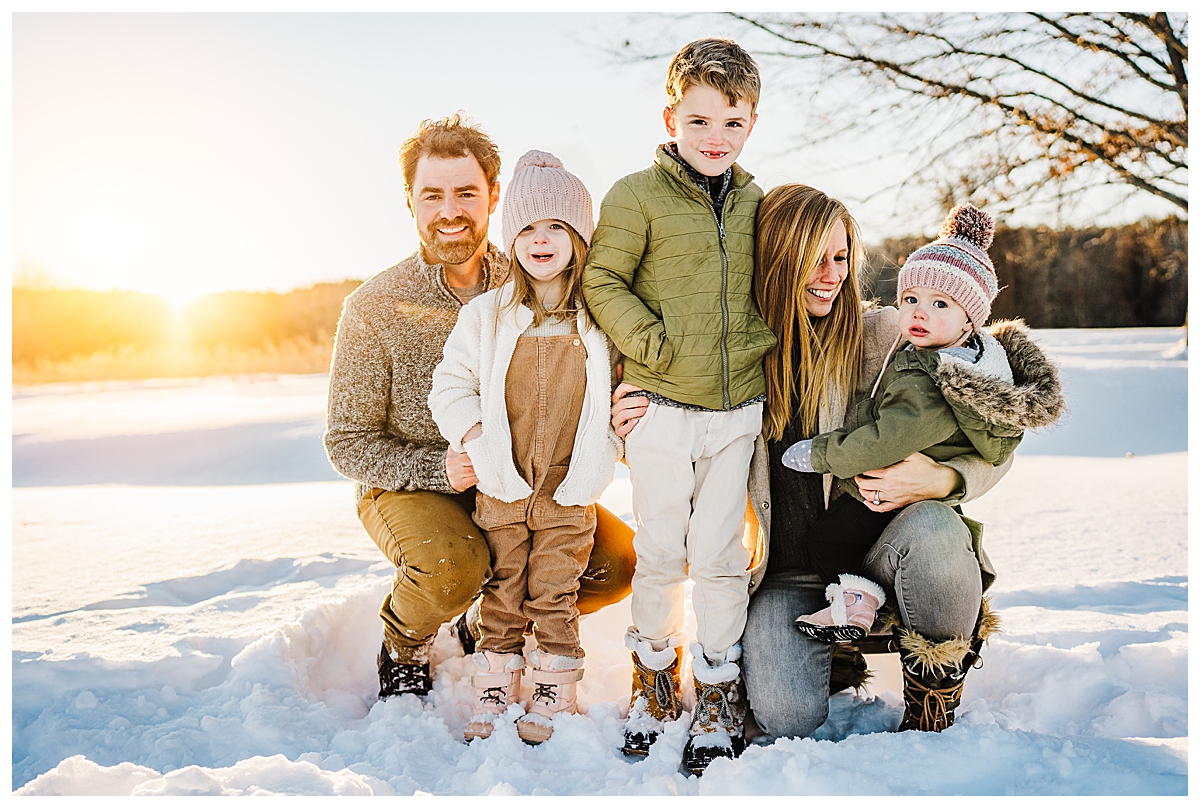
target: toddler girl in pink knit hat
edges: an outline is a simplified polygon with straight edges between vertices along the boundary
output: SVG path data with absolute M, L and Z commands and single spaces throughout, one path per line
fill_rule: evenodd
M 429 403 L 435 422 L 453 451 L 467 453 L 478 479 L 474 521 L 486 533 L 494 574 L 484 588 L 479 610 L 480 636 L 473 659 L 474 714 L 464 733 L 467 740 L 491 736 L 496 719 L 518 701 L 527 624 L 533 623 L 537 648 L 528 655 L 534 695 L 515 728 L 527 743 L 540 743 L 552 736 L 554 715 L 576 712 L 576 685 L 583 675 L 583 653 L 578 634 L 577 590 L 592 547 L 596 522 L 595 503 L 612 480 L 622 447 L 609 422 L 612 365 L 609 339 L 588 319 L 579 283 L 594 228 L 590 195 L 582 182 L 549 153 L 530 150 L 518 162 L 503 201 L 503 238 L 512 273 L 508 283 L 471 301 L 461 312 L 434 373 Z
M 869 632 L 886 597 L 883 586 L 860 575 L 865 555 L 897 512 L 878 491 L 860 491 L 854 476 L 896 463 L 918 452 L 938 462 L 974 452 L 996 466 L 1006 462 L 1027 429 L 1052 424 L 1063 410 L 1055 369 L 1017 322 L 982 329 L 998 290 L 995 271 L 986 251 L 993 238 L 993 222 L 987 214 L 967 204 L 953 209 L 943 224 L 940 238 L 910 254 L 898 276 L 899 332 L 869 399 L 861 404 L 847 427 L 792 444 L 782 456 L 783 465 L 799 473 L 829 473 L 836 476 L 839 495 L 809 531 L 804 549 L 812 568 L 824 579 L 829 608 L 796 619 L 798 630 L 816 641 L 845 642 L 860 639 Z M 901 582 L 884 582 L 897 592 Z

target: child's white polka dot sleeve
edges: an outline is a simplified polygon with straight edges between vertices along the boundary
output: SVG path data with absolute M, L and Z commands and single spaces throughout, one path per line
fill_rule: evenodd
M 791 469 L 801 472 L 814 472 L 811 462 L 812 439 L 797 441 L 783 452 L 782 461 L 783 465 Z

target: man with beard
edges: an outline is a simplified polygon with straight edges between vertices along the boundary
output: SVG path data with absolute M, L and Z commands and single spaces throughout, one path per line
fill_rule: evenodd
M 430 688 L 429 651 L 440 625 L 461 614 L 454 627 L 466 653 L 474 652 L 478 610 L 467 611 L 491 574 L 490 553 L 482 532 L 472 521 L 476 478 L 468 454 L 450 452 L 426 405 L 434 371 L 462 305 L 506 280 L 508 261 L 487 238 L 489 217 L 498 204 L 500 159 L 494 143 L 482 130 L 457 116 L 423 123 L 400 149 L 408 208 L 416 222 L 421 245 L 413 255 L 368 280 L 346 299 L 338 328 L 330 374 L 325 446 L 332 465 L 354 481 L 358 516 L 370 536 L 396 569 L 392 588 L 380 608 L 385 637 L 378 659 L 381 698 L 403 693 L 426 694 Z M 595 543 L 578 595 L 578 609 L 586 614 L 628 595 L 633 571 L 632 529 L 599 507 Z

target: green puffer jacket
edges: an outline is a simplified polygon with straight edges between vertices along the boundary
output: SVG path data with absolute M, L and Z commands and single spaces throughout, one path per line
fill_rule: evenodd
M 747 173 L 734 164 L 731 187 L 725 198 L 723 223 L 720 227 L 708 196 L 691 181 L 684 168 L 659 147 L 653 167 L 620 179 L 604 198 L 582 282 L 585 299 L 591 315 L 625 356 L 624 381 L 679 402 L 715 410 L 729 409 L 766 392 L 761 359 L 774 345 L 776 339 L 759 314 L 753 296 L 755 218 L 763 193 Z
M 836 475 L 841 490 L 861 500 L 863 496 L 851 479 L 859 473 L 895 463 L 919 451 L 939 463 L 974 452 L 993 465 L 1001 465 L 1013 453 L 1025 430 L 1054 424 L 1065 409 L 1056 367 L 1030 338 L 1022 323 L 1011 321 L 994 324 L 987 332 L 980 332 L 984 353 L 974 365 L 943 352 L 916 349 L 906 343 L 892 357 L 878 381 L 874 395 L 858 404 L 851 422 L 843 428 L 817 436 L 812 442 L 811 463 L 813 470 Z M 1012 382 L 999 378 L 1001 365 L 1011 369 Z

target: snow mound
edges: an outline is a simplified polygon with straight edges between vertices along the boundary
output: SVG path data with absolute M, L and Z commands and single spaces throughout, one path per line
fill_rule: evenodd
M 144 585 L 142 598 L 129 595 L 14 624 L 14 661 L 13 786 L 18 794 L 682 794 L 851 792 L 889 794 L 1186 793 L 1187 633 L 1183 482 L 1185 455 L 1151 457 L 1091 460 L 1091 474 L 1162 487 L 1164 480 L 1182 480 L 1162 495 L 1176 503 L 1173 526 L 1141 541 L 1142 579 L 1122 579 L 1120 568 L 1089 569 L 1081 543 L 1111 541 L 1109 535 L 1060 536 L 1074 551 L 1041 559 L 1064 585 L 1002 574 L 993 595 L 1006 626 L 984 651 L 984 666 L 969 675 L 958 723 L 942 735 L 894 734 L 902 711 L 897 686 L 884 683 L 863 694 L 842 693 L 832 698 L 830 718 L 813 739 L 762 739 L 737 761 L 717 761 L 701 779 L 679 772 L 688 716 L 673 724 L 646 760 L 628 760 L 619 751 L 629 680 L 628 655 L 619 640 L 630 618 L 626 601 L 581 622 L 588 663 L 579 694 L 583 714 L 560 720 L 549 743 L 529 748 L 515 734 L 516 711 L 500 719 L 491 739 L 464 744 L 471 666 L 445 626 L 434 645 L 434 689 L 430 696 L 377 700 L 378 605 L 390 586 L 390 566 L 339 553 L 252 563 L 246 559 L 202 575 Z M 1087 488 L 1095 479 L 1074 473 L 1075 458 L 1024 458 L 991 496 L 995 508 L 1036 515 L 1044 508 L 1084 508 L 1115 537 L 1146 516 L 1125 510 L 1126 500 L 1097 490 L 1088 500 L 1035 484 L 1042 476 L 1072 476 Z M 988 547 L 998 567 L 1022 569 L 1015 556 L 1028 549 L 1016 534 L 1030 532 L 1019 516 L 989 524 Z M 113 638 L 123 632 L 144 640 L 133 650 Z M 296 493 L 279 486 L 280 506 Z
M 700 779 L 679 771 L 689 716 L 672 723 L 646 759 L 627 759 L 619 752 L 630 681 L 629 656 L 620 639 L 631 620 L 627 600 L 581 621 L 587 671 L 578 689 L 582 714 L 558 720 L 552 740 L 535 748 L 522 743 L 515 732 L 516 707 L 498 720 L 493 737 L 464 744 L 472 665 L 444 626 L 433 648 L 434 689 L 429 696 L 378 700 L 375 656 L 380 646 L 379 608 L 393 573 L 354 518 L 347 481 L 230 485 L 62 485 L 13 489 L 12 787 L 17 795 L 459 794 L 463 795 L 874 794 L 1187 794 L 1188 651 L 1186 354 L 1163 358 L 1179 330 L 1141 329 L 1128 333 L 1037 332 L 1053 356 L 1062 357 L 1073 421 L 1058 432 L 1023 442 L 1010 475 L 965 511 L 986 524 L 986 548 L 1001 575 L 990 593 L 1004 628 L 984 650 L 982 667 L 968 674 L 957 724 L 939 735 L 894 732 L 903 711 L 895 656 L 869 657 L 877 678 L 863 692 L 835 694 L 826 723 L 810 739 L 759 739 L 737 760 L 717 760 Z M 96 399 L 116 413 L 145 399 L 168 435 L 190 427 L 171 405 L 170 395 L 191 395 L 188 384 L 23 391 L 14 403 L 14 424 L 33 444 L 55 445 L 58 420 L 35 418 L 39 400 L 54 397 L 67 444 L 90 440 L 85 413 Z M 235 411 L 260 392 L 272 401 L 279 423 L 295 421 L 323 402 L 317 379 L 206 385 L 207 404 L 228 399 L 228 410 L 206 416 L 209 434 L 237 425 Z M 630 519 L 628 476 L 620 475 L 601 501 Z M 220 469 L 190 467 L 179 472 L 219 480 Z M 45 466 L 46 479 L 65 479 L 60 468 Z M 269 462 L 286 464 L 290 448 Z M 695 630 L 690 605 L 684 630 Z

